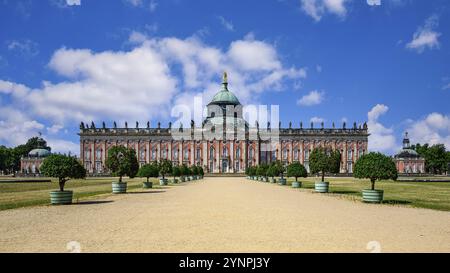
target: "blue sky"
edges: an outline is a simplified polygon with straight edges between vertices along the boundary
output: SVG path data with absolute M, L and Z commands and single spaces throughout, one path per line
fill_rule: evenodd
M 104 119 L 109 126 L 114 120 L 131 124 L 161 121 L 163 125 L 176 119 L 170 116 L 172 105 L 185 104 L 192 108 L 192 97 L 202 95 L 205 104 L 219 90 L 222 71 L 228 70 L 231 89 L 244 104 L 280 105 L 280 119 L 285 127 L 291 120 L 294 125 L 325 122 L 328 128 L 334 121 L 339 128 L 345 120 L 347 124 L 368 122 L 371 134 L 369 148 L 391 154 L 400 148 L 403 133 L 409 130 L 412 142 L 444 143 L 450 149 L 450 32 L 450 2 L 443 0 L 381 0 L 381 5 L 369 5 L 366 0 L 279 0 L 253 1 L 119 0 L 0 0 L 0 145 L 14 146 L 41 132 L 56 151 L 78 153 L 78 127 L 80 121 L 101 123 Z

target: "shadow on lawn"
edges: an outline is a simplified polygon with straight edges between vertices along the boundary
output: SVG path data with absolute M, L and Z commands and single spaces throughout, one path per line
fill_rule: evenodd
M 335 191 L 333 190 L 329 192 L 332 194 L 346 194 L 355 195 L 360 193 L 361 192 L 349 190 L 339 190 Z
M 412 203 L 412 202 L 404 200 L 383 200 L 383 204 L 400 205 L 407 205 Z
M 82 201 L 74 203 L 72 204 L 75 205 L 87 205 L 100 204 L 111 203 L 115 201 L 107 200 L 100 200 L 98 201 Z
M 159 193 L 163 193 L 166 191 L 162 191 L 161 190 L 157 191 L 145 191 L 131 192 L 126 193 L 128 194 L 148 194 Z

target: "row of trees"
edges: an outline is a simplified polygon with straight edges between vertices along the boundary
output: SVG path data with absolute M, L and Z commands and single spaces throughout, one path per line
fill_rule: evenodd
M 27 156 L 30 151 L 37 148 L 42 148 L 51 151 L 51 148 L 48 146 L 46 141 L 41 139 L 37 137 L 29 138 L 28 141 L 24 144 L 19 145 L 15 147 L 11 148 L 1 145 L 0 148 L 0 173 L 7 174 L 14 173 L 20 171 L 20 160 L 22 156 Z
M 354 173 L 354 177 L 364 179 L 370 179 L 371 183 L 371 189 L 374 190 L 376 181 L 378 180 L 389 179 L 396 180 L 398 176 L 398 173 L 393 159 L 380 153 L 371 152 L 359 158 L 355 164 Z M 248 176 L 259 176 L 270 177 L 281 176 L 282 178 L 285 172 L 288 177 L 294 177 L 296 181 L 300 177 L 307 177 L 307 172 L 304 166 L 298 162 L 292 163 L 285 168 L 279 160 L 269 165 L 262 165 L 250 167 L 245 171 Z M 339 152 L 329 152 L 321 148 L 316 148 L 311 154 L 309 163 L 311 174 L 321 174 L 321 181 L 324 182 L 325 173 L 338 173 L 340 169 L 340 156 Z
M 108 169 L 112 171 L 112 175 L 119 177 L 119 183 L 121 183 L 123 175 L 132 178 L 136 176 L 147 178 L 147 182 L 150 177 L 157 177 L 161 176 L 164 180 L 166 176 L 171 175 L 175 177 L 194 175 L 204 175 L 203 167 L 197 166 L 193 166 L 189 167 L 184 164 L 180 166 L 173 166 L 171 161 L 166 159 L 158 162 L 154 162 L 150 164 L 146 164 L 139 168 L 139 164 L 134 150 L 132 149 L 121 146 L 117 146 L 111 148 L 108 152 L 108 156 L 106 160 L 106 165 Z
M 199 176 L 197 175 L 203 176 L 205 171 L 199 166 L 193 166 L 189 167 L 184 164 L 180 166 L 172 166 L 172 163 L 168 160 L 163 160 L 160 162 L 154 162 L 150 164 L 146 164 L 142 166 L 139 170 L 137 174 L 138 177 L 143 177 L 147 178 L 148 183 L 151 176 L 155 178 L 161 176 L 164 180 L 166 175 L 170 175 L 174 177 L 174 178 L 178 177 L 191 176 L 189 175 Z
M 110 148 L 106 162 L 107 167 L 112 171 L 112 175 L 119 177 L 119 183 L 121 183 L 123 176 L 127 176 L 131 178 L 138 176 L 147 178 L 147 182 L 150 177 L 157 177 L 161 176 L 164 180 L 166 175 L 170 175 L 177 177 L 182 176 L 199 175 L 203 176 L 205 171 L 199 166 L 193 166 L 189 167 L 186 165 L 176 166 L 172 166 L 172 162 L 168 160 L 164 160 L 144 165 L 140 168 L 138 162 L 134 149 L 121 146 Z M 65 183 L 71 179 L 81 179 L 86 177 L 86 170 L 76 157 L 69 156 L 58 154 L 52 154 L 45 159 L 41 167 L 41 171 L 45 176 L 58 178 L 60 191 L 64 191 Z
M 410 147 L 415 150 L 419 155 L 425 159 L 425 172 L 433 174 L 442 174 L 448 171 L 448 165 L 450 162 L 450 151 L 446 151 L 446 147 L 442 144 L 438 144 L 430 146 L 429 144 L 420 145 L 422 144 L 417 144 Z
M 340 169 L 341 156 L 339 151 L 330 151 L 320 147 L 313 150 L 310 155 L 309 162 L 310 172 L 313 174 L 321 174 L 322 180 L 324 182 L 324 177 L 326 173 L 338 173 Z M 283 177 L 283 176 L 286 171 L 288 177 L 295 177 L 296 181 L 298 177 L 307 177 L 307 172 L 304 166 L 298 162 L 291 163 L 286 169 L 280 161 L 276 161 L 268 165 L 264 164 L 257 166 L 247 168 L 246 173 L 249 176 L 265 176 L 272 177 L 279 176 Z

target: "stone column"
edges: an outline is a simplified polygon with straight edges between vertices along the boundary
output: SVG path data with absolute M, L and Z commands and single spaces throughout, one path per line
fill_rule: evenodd
M 146 163 L 150 163 L 150 141 L 146 141 Z
M 194 157 L 195 153 L 194 148 L 195 148 L 194 141 L 190 141 L 190 149 L 191 147 L 190 155 L 190 159 L 191 165 L 194 165 L 195 164 Z
M 159 141 L 158 141 L 157 145 L 157 149 L 156 154 L 157 161 L 160 161 L 161 157 L 161 145 L 162 147 L 161 143 L 163 142 Z
M 102 172 L 104 172 L 103 166 L 107 165 L 106 164 L 107 152 L 107 140 L 105 140 L 102 145 L 103 145 L 102 158 Z
M 219 141 L 218 140 L 216 147 L 216 157 L 214 162 L 216 169 L 215 167 L 216 171 L 217 172 L 221 173 L 220 158 L 220 147 L 221 142 Z
M 234 151 L 234 147 L 235 143 L 234 140 L 232 141 L 230 141 L 229 158 L 230 156 L 229 168 L 231 172 L 234 172 L 234 157 L 235 159 Z
M 202 167 L 204 167 L 205 163 L 207 166 L 208 162 L 208 152 L 207 141 L 203 141 L 203 147 L 202 151 L 203 155 L 202 160 L 203 158 L 202 163 Z
M 171 162 L 172 160 L 172 147 L 173 143 L 174 142 L 170 141 L 168 150 L 168 158 Z

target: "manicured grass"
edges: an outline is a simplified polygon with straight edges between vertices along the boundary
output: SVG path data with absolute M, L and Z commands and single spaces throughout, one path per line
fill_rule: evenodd
M 378 181 L 376 184 L 376 189 L 384 190 L 384 204 L 398 205 L 402 205 L 421 208 L 426 208 L 445 211 L 450 211 L 450 182 L 405 182 L 383 181 Z M 369 180 L 363 180 L 352 178 L 326 178 L 330 183 L 330 193 L 327 195 L 334 195 L 358 201 L 362 201 L 362 190 L 371 188 Z M 320 181 L 320 178 L 303 178 L 298 180 L 303 182 L 302 191 L 314 192 L 314 181 Z M 294 179 L 288 178 L 288 187 Z
M 52 179 L 52 182 L 35 182 L 31 183 L 27 182 L 13 183 L 0 182 L 0 210 L 10 209 L 29 206 L 41 205 L 45 205 L 50 203 L 49 191 L 59 190 L 58 184 L 56 179 Z M 88 178 L 84 180 L 71 180 L 66 183 L 65 190 L 73 190 L 74 192 L 73 202 L 75 203 L 93 196 L 107 194 L 112 194 L 111 183 L 118 180 L 117 178 L 110 177 L 106 178 Z M 125 179 L 129 191 L 137 190 L 142 188 L 142 182 L 147 179 L 135 178 L 133 179 Z M 159 188 L 159 182 L 156 178 L 149 181 L 153 182 L 154 188 Z M 20 181 L 21 177 L 14 180 Z

